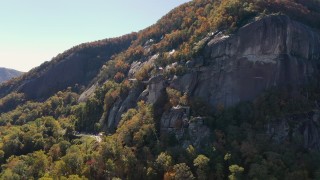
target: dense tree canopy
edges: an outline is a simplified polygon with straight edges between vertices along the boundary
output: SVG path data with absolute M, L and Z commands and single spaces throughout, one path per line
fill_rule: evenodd
M 306 149 L 299 145 L 302 140 L 292 135 L 282 144 L 276 143 L 263 133 L 263 128 L 268 122 L 297 113 L 307 114 L 314 106 L 314 101 L 320 98 L 319 85 L 312 85 L 300 91 L 308 96 L 300 95 L 292 99 L 286 91 L 272 90 L 261 95 L 252 102 L 244 102 L 231 108 L 217 107 L 215 109 L 198 99 L 171 87 L 165 89 L 164 103 L 150 104 L 142 98 L 134 108 L 130 108 L 123 114 L 116 129 L 107 129 L 102 122 L 107 118 L 114 104 L 120 99 L 128 96 L 130 90 L 144 83 L 153 75 L 161 72 L 167 79 L 186 72 L 185 62 L 198 55 L 206 43 L 205 38 L 218 31 L 226 34 L 235 33 L 242 25 L 271 14 L 285 14 L 314 28 L 319 28 L 320 11 L 318 0 L 194 0 L 175 9 L 162 18 L 157 23 L 142 31 L 118 38 L 94 42 L 77 46 L 59 55 L 50 63 L 46 63 L 21 77 L 1 85 L 0 89 L 10 92 L 11 87 L 18 86 L 17 82 L 34 78 L 72 53 L 78 52 L 95 54 L 92 51 L 101 51 L 101 45 L 115 45 L 115 49 L 124 41 L 131 44 L 129 48 L 113 55 L 103 66 L 98 75 L 87 87 L 96 86 L 94 92 L 86 101 L 78 102 L 83 89 L 73 87 L 57 92 L 47 99 L 40 101 L 26 97 L 24 93 L 14 92 L 1 94 L 0 105 L 0 179 L 118 179 L 279 179 L 320 179 L 320 152 Z M 204 124 L 210 128 L 211 134 L 206 146 L 197 147 L 181 144 L 173 133 L 160 133 L 159 124 L 159 109 L 169 109 L 178 106 L 190 106 L 192 117 L 204 116 Z M 133 62 L 146 62 L 147 58 L 157 56 L 152 63 L 145 63 L 137 72 L 130 76 L 129 69 Z M 102 131 L 108 132 L 99 134 Z

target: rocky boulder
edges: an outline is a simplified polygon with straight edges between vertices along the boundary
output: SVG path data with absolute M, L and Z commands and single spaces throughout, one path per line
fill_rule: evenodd
M 151 78 L 148 83 L 147 90 L 148 93 L 147 100 L 148 103 L 153 104 L 157 103 L 160 99 L 164 97 L 165 95 L 166 82 L 163 76 L 161 75 L 159 75 Z
M 315 110 L 308 113 L 290 115 L 283 118 L 276 119 L 271 122 L 269 122 L 266 126 L 267 133 L 274 142 L 279 143 L 285 143 L 286 141 L 290 141 L 300 145 L 304 147 L 305 149 L 320 150 L 320 110 Z
M 190 117 L 190 107 L 182 106 L 172 107 L 169 111 L 164 112 L 161 118 L 160 125 L 160 130 L 161 134 L 170 133 L 175 134 L 176 139 L 181 143 L 183 147 L 187 147 L 191 145 L 199 149 L 205 142 L 209 142 L 208 139 L 210 135 L 211 131 L 204 123 L 204 118 L 200 117 Z
M 103 114 L 101 118 L 99 123 L 103 125 L 103 130 L 106 131 L 111 132 L 115 131 L 121 119 L 121 116 L 131 108 L 137 107 L 136 106 L 138 101 L 137 101 L 144 88 L 144 86 L 140 84 L 139 84 L 129 91 L 128 96 L 124 97 L 119 97 L 113 105 L 112 107 L 107 114 Z

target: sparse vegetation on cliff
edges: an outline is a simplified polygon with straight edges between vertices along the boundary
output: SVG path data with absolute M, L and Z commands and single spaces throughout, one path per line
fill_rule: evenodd
M 288 87 L 271 89 L 257 96 L 253 101 L 243 102 L 231 107 L 220 104 L 211 105 L 208 97 L 196 97 L 192 96 L 196 82 L 189 78 L 183 81 L 186 85 L 181 88 L 175 80 L 185 74 L 200 71 L 200 67 L 207 67 L 200 57 L 210 38 L 215 34 L 229 35 L 236 32 L 246 24 L 273 14 L 283 14 L 312 28 L 320 28 L 320 6 L 317 0 L 194 0 L 173 10 L 147 29 L 118 38 L 105 40 L 79 45 L 59 55 L 52 60 L 18 78 L 0 85 L 0 179 L 169 179 L 320 179 L 320 157 L 318 139 L 311 139 L 318 136 L 319 109 L 318 105 L 320 97 L 318 76 L 306 86 L 297 88 Z M 93 71 L 76 82 L 71 80 L 57 91 L 52 91 L 41 94 L 42 89 L 38 86 L 30 87 L 26 85 L 31 82 L 37 82 L 61 62 L 68 62 L 68 57 L 77 53 L 89 55 L 80 57 L 99 60 Z M 166 130 L 161 127 L 161 121 L 164 111 L 175 111 L 171 118 L 177 118 L 176 122 L 169 122 Z M 192 144 L 195 138 L 190 136 L 189 130 L 200 136 L 209 132 L 205 143 L 196 138 L 196 143 Z M 120 122 L 112 122 L 117 118 L 108 119 L 114 111 L 124 112 L 118 116 Z M 33 88 L 37 88 L 38 96 L 32 98 Z M 85 95 L 86 99 L 83 103 L 78 101 L 80 95 Z M 300 131 L 309 138 L 306 144 Z M 108 127 L 106 123 L 113 124 L 115 129 Z M 217 61 L 219 71 L 228 71 L 221 68 Z M 193 63 L 195 68 L 187 67 Z M 197 90 L 202 92 L 207 89 Z

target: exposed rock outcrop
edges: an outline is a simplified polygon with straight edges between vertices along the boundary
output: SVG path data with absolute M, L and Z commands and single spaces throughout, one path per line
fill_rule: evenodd
M 99 84 L 95 84 L 93 85 L 89 88 L 84 91 L 80 96 L 78 100 L 80 102 L 86 102 L 89 98 L 93 96 L 96 89 L 98 85 Z
M 188 126 L 189 116 L 188 112 L 190 108 L 188 107 L 175 107 L 171 109 L 171 110 L 164 113 L 163 114 L 161 120 L 161 126 L 160 130 L 166 132 L 171 132 L 176 130 L 180 130 L 183 128 L 187 128 Z
M 204 125 L 204 118 L 200 117 L 190 117 L 190 107 L 176 106 L 178 107 L 174 107 L 170 110 L 163 113 L 160 124 L 160 130 L 162 134 L 165 133 L 174 133 L 176 137 L 177 140 L 181 143 L 183 147 L 187 147 L 190 145 L 192 145 L 197 148 L 200 148 L 205 142 L 209 142 L 208 139 L 211 133 L 208 127 Z
M 167 85 L 166 86 L 166 81 L 162 75 L 160 75 L 151 78 L 148 83 L 147 92 L 148 92 L 147 101 L 148 103 L 153 104 L 157 103 L 159 100 L 165 96 L 165 89 Z
M 171 86 L 183 92 L 188 92 L 195 97 L 200 97 L 207 101 L 213 105 L 221 104 L 227 107 L 234 105 L 242 101 L 252 100 L 263 91 L 273 87 L 290 86 L 293 92 L 299 86 L 307 83 L 311 80 L 319 75 L 320 47 L 320 36 L 319 32 L 289 18 L 288 16 L 270 16 L 254 22 L 243 27 L 235 34 L 230 36 L 225 36 L 221 33 L 214 36 L 205 47 L 203 55 L 203 62 L 197 63 L 203 66 L 196 66 L 189 62 L 188 65 L 192 67 L 190 72 L 172 82 Z
M 116 129 L 121 119 L 122 114 L 123 114 L 128 110 L 131 108 L 132 108 L 136 107 L 137 103 L 137 100 L 139 97 L 144 88 L 144 86 L 140 84 L 137 84 L 133 89 L 129 91 L 128 96 L 124 97 L 119 97 L 116 101 L 112 107 L 109 111 L 107 117 L 104 114 L 102 117 L 99 123 L 103 125 L 103 128 L 105 131 L 112 132 Z
M 290 17 L 279 15 L 281 16 L 270 16 L 254 22 L 243 27 L 234 35 L 226 36 L 221 33 L 215 33 L 214 37 L 204 39 L 207 43 L 201 56 L 187 62 L 186 66 L 190 69 L 188 73 L 171 81 L 170 86 L 193 97 L 199 97 L 213 106 L 220 105 L 227 107 L 233 106 L 240 102 L 253 100 L 264 91 L 273 88 L 288 87 L 293 92 L 297 91 L 301 86 L 306 84 L 319 77 L 320 47 L 320 36 L 319 32 L 289 18 Z M 278 142 L 282 142 L 291 136 L 301 137 L 303 143 L 305 148 L 315 149 L 319 149 L 320 145 L 319 137 L 320 133 L 318 120 L 305 118 L 297 120 L 297 126 L 288 128 L 289 120 L 282 120 L 275 124 L 269 126 L 268 131 L 269 135 L 273 133 L 272 138 Z M 182 135 L 189 131 L 191 139 L 189 143 L 194 144 L 198 144 L 202 139 L 207 137 L 210 132 L 205 136 L 201 138 L 201 132 L 207 132 L 201 124 L 194 124 L 182 117 L 185 113 L 183 109 L 173 109 L 164 113 L 161 120 L 161 132 L 174 132 L 178 139 L 184 137 Z M 161 89 L 156 87 L 149 89 L 149 94 L 154 94 Z
M 279 143 L 283 143 L 287 141 L 291 141 L 302 146 L 306 149 L 313 149 L 320 150 L 320 110 L 316 110 L 311 112 L 302 114 L 291 115 L 284 118 L 274 120 L 266 125 L 266 130 L 267 128 L 267 133 L 273 141 Z

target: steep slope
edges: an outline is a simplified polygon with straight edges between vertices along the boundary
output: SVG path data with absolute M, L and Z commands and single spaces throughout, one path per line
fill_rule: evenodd
M 111 103 L 108 104 L 110 110 L 105 112 L 99 122 L 101 125 L 110 130 L 116 129 L 121 119 L 121 115 L 130 108 L 134 107 L 136 102 L 143 99 L 152 104 L 157 104 L 167 95 L 166 88 L 172 88 L 181 94 L 187 95 L 189 99 L 199 99 L 204 103 L 210 105 L 213 109 L 219 106 L 227 108 L 234 106 L 241 102 L 252 101 L 264 92 L 273 89 L 285 89 L 293 96 L 298 96 L 301 92 L 301 88 L 312 83 L 318 84 L 319 71 L 320 45 L 320 34 L 319 32 L 296 21 L 291 20 L 288 16 L 280 15 L 272 15 L 251 23 L 239 29 L 237 33 L 228 36 L 218 33 L 201 40 L 206 42 L 201 53 L 187 61 L 183 75 L 165 77 L 163 72 L 158 72 L 147 81 L 143 91 L 143 85 L 137 85 L 129 92 L 127 96 L 121 96 Z M 167 129 L 174 127 L 165 122 L 173 120 L 164 118 L 161 122 L 161 129 Z M 141 68 L 146 64 L 154 64 L 155 58 L 153 55 L 147 62 L 139 62 Z M 184 63 L 174 63 L 164 69 L 173 69 L 178 66 L 184 66 Z M 130 72 L 137 72 L 137 62 L 131 66 Z M 87 91 L 83 94 L 87 95 Z M 133 73 L 132 78 L 135 77 Z
M 208 42 L 200 56 L 201 62 L 195 67 L 190 66 L 190 72 L 174 80 L 170 85 L 183 92 L 187 92 L 191 96 L 203 98 L 213 105 L 221 105 L 229 107 L 240 102 L 252 100 L 264 91 L 276 87 L 280 88 L 290 86 L 292 92 L 298 91 L 300 87 L 314 81 L 318 81 L 319 74 L 320 46 L 320 36 L 319 32 L 291 19 L 288 16 L 278 15 L 276 16 L 269 16 L 248 24 L 244 27 L 240 28 L 236 34 L 226 36 L 221 33 L 207 39 Z
M 2 179 L 16 178 L 21 179 L 55 178 L 122 179 L 307 179 L 320 179 L 320 172 L 320 82 L 320 3 L 316 0 L 257 1 L 253 0 L 194 0 L 173 10 L 152 26 L 139 32 L 121 38 L 86 44 L 70 50 L 21 77 L 0 86 L 0 93 L 3 97 L 0 101 L 0 162 L 3 163 L 0 175 Z M 74 68 L 73 72 L 67 71 Z
M 4 82 L 11 79 L 12 78 L 16 77 L 22 74 L 22 72 L 11 69 L 4 68 L 0 68 L 0 83 Z
M 51 96 L 55 93 L 68 87 L 87 85 L 96 75 L 104 63 L 109 60 L 110 57 L 124 50 L 131 45 L 131 41 L 135 39 L 135 34 L 131 34 L 119 38 L 109 39 L 79 45 L 61 54 L 54 58 L 49 62 L 47 62 L 25 74 L 21 77 L 3 84 L 0 87 L 0 98 L 12 92 L 16 91 L 20 93 L 24 93 L 28 99 L 45 99 Z

